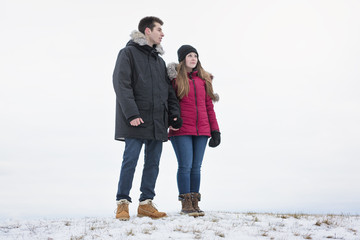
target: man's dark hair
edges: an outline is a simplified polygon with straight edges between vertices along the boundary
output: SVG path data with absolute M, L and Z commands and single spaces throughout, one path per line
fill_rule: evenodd
M 147 16 L 149 17 L 145 17 L 139 21 L 138 29 L 141 33 L 145 34 L 145 30 L 146 28 L 150 28 L 152 31 L 156 23 L 160 23 L 158 24 L 163 25 L 163 21 L 159 18 L 152 16 Z

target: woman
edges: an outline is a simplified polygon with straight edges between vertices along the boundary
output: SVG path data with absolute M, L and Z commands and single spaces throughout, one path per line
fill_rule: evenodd
M 169 64 L 168 69 L 168 74 L 176 91 L 180 106 L 183 123 L 181 128 L 177 130 L 170 127 L 168 135 L 170 139 L 176 155 L 178 163 L 177 182 L 179 193 L 179 199 L 182 204 L 182 208 L 181 213 L 193 216 L 205 216 L 204 212 L 199 208 L 198 203 L 201 196 L 199 192 L 200 184 L 200 170 L 208 138 L 211 137 L 209 144 L 210 147 L 217 147 L 220 143 L 220 133 L 213 105 L 213 101 L 218 101 L 218 95 L 213 93 L 212 82 L 212 75 L 205 71 L 202 67 L 198 57 L 198 53 L 196 49 L 189 45 L 182 45 L 178 51 L 178 58 L 179 64 Z

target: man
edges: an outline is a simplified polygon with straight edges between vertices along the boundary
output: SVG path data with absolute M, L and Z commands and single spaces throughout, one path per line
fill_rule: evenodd
M 117 209 L 116 218 L 120 220 L 130 220 L 128 205 L 131 201 L 129 194 L 131 189 L 134 174 L 140 152 L 143 144 L 145 145 L 145 157 L 140 190 L 141 194 L 139 199 L 138 216 L 147 216 L 155 219 L 165 217 L 166 213 L 157 211 L 152 202 L 155 195 L 154 189 L 159 169 L 159 162 L 162 150 L 162 142 L 168 140 L 167 131 L 169 125 L 173 130 L 181 127 L 182 122 L 178 100 L 168 77 L 164 60 L 160 57 L 164 52 L 160 44 L 164 36 L 162 29 L 163 21 L 156 17 L 145 17 L 139 22 L 138 30 L 131 33 L 131 39 L 119 53 L 113 75 L 113 83 L 116 96 L 116 120 L 115 139 L 125 141 L 125 147 L 116 197 L 118 207 Z

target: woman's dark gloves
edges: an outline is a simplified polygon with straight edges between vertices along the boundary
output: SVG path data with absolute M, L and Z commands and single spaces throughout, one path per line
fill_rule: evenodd
M 220 133 L 219 131 L 212 131 L 211 134 L 211 138 L 209 142 L 209 146 L 212 147 L 216 147 L 220 144 L 221 140 Z
M 171 116 L 169 119 L 169 125 L 173 127 L 175 129 L 179 129 L 182 125 L 183 121 L 181 117 Z M 177 118 L 177 120 L 176 121 L 173 119 Z

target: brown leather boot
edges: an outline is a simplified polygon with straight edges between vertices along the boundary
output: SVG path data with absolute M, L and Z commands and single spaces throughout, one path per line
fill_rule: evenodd
M 180 200 L 182 205 L 181 214 L 187 214 L 187 215 L 196 217 L 198 216 L 198 212 L 193 208 L 192 202 L 192 198 L 191 193 L 186 193 L 188 194 L 180 194 L 179 196 L 179 200 Z
M 205 215 L 204 211 L 203 211 L 199 208 L 198 203 L 201 199 L 201 194 L 199 193 L 191 193 L 192 199 L 192 203 L 193 207 L 197 212 L 199 216 L 203 216 Z
M 147 199 L 139 203 L 138 212 L 138 217 L 144 217 L 146 216 L 151 218 L 154 219 L 162 218 L 167 216 L 165 212 L 159 212 L 155 207 L 151 199 Z
M 129 201 L 125 199 L 123 199 L 115 202 L 117 202 L 117 204 L 116 219 L 118 219 L 122 221 L 126 221 L 129 220 L 130 216 L 129 215 L 129 211 L 128 204 L 129 206 Z

